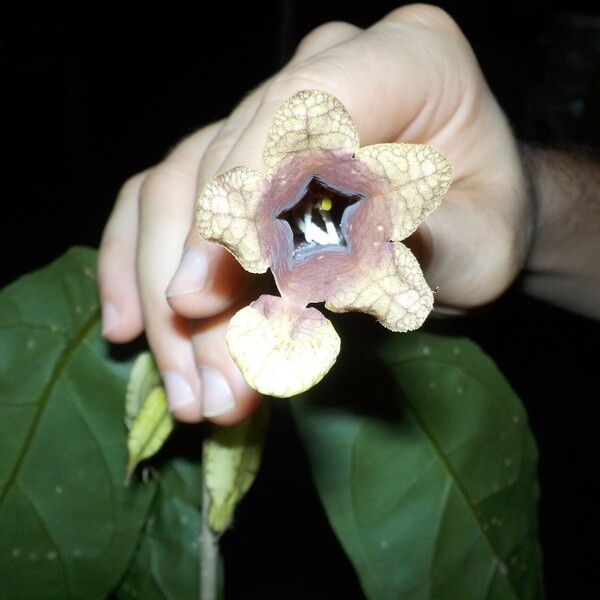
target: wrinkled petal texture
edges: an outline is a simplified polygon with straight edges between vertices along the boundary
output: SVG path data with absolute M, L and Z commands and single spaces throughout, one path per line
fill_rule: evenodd
M 352 154 L 359 146 L 358 134 L 355 124 L 343 105 L 335 96 L 319 90 L 302 90 L 288 98 L 275 113 L 263 153 L 263 164 L 269 169 L 273 169 L 283 162 L 302 152 L 315 150 L 332 151 Z
M 326 308 L 334 312 L 358 311 L 372 315 L 385 327 L 396 332 L 404 332 L 416 329 L 421 325 L 433 307 L 433 294 L 425 280 L 418 262 L 407 247 L 397 242 L 389 242 L 383 246 L 378 255 L 378 262 L 376 266 L 369 264 L 366 268 L 358 261 L 356 265 L 354 277 L 346 279 L 346 286 L 326 301 Z
M 207 240 L 221 244 L 230 251 L 247 271 L 255 273 L 264 273 L 270 265 L 269 256 L 262 250 L 259 238 L 262 224 L 259 213 L 263 198 L 264 178 L 261 173 L 245 167 L 236 167 L 212 179 L 205 185 L 197 201 L 196 216 L 196 223 L 199 234 Z
M 401 333 L 419 328 L 433 307 L 433 295 L 413 254 L 399 241 L 409 237 L 440 202 L 452 182 L 453 168 L 444 156 L 427 145 L 385 143 L 359 148 L 358 132 L 350 115 L 334 96 L 318 90 L 302 90 L 286 100 L 274 116 L 263 154 L 264 174 L 241 166 L 215 177 L 202 190 L 197 205 L 197 228 L 202 237 L 227 247 L 246 270 L 259 274 L 271 268 L 281 297 L 264 295 L 232 317 L 226 335 L 229 351 L 249 385 L 261 393 L 285 398 L 312 388 L 330 369 L 339 354 L 340 340 L 331 323 L 315 308 L 305 308 L 308 303 L 323 302 L 333 312 L 360 311 L 374 316 L 386 328 Z M 334 243 L 299 238 L 303 218 L 311 219 L 315 180 L 327 188 L 338 208 Z M 289 215 L 294 206 L 307 213 L 294 213 L 292 222 Z
M 226 334 L 226 338 L 230 353 L 249 385 L 261 393 L 278 397 L 289 397 L 307 390 L 321 380 L 335 362 L 340 348 L 340 339 L 329 320 L 314 308 L 299 308 L 287 303 L 281 298 L 265 295 L 236 313 L 231 320 Z
M 429 146 L 417 144 L 377 144 L 358 149 L 355 157 L 365 163 L 373 173 L 378 174 L 385 182 L 389 213 L 392 226 L 391 239 L 395 241 L 403 240 L 414 232 L 427 215 L 439 206 L 453 179 L 453 169 L 451 163 L 441 154 Z

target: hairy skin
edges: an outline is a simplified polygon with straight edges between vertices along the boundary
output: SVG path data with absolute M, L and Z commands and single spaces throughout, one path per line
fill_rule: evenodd
M 532 242 L 523 279 L 523 289 L 531 295 L 587 317 L 600 319 L 600 158 L 584 151 L 568 152 L 543 148 L 524 147 L 524 162 L 531 178 L 532 194 L 536 208 Z
M 415 233 L 414 246 L 422 249 L 427 284 L 437 290 L 436 302 L 467 309 L 495 299 L 510 286 L 527 261 L 532 229 L 532 206 L 518 148 L 507 122 L 484 79 L 471 48 L 455 22 L 443 10 L 427 5 L 408 5 L 394 11 L 365 31 L 346 23 L 329 23 L 308 34 L 287 66 L 250 93 L 227 119 L 202 129 L 180 143 L 161 163 L 132 178 L 123 188 L 105 230 L 99 256 L 99 279 L 105 337 L 114 342 L 126 342 L 144 330 L 166 385 L 172 412 L 181 420 L 196 421 L 205 417 L 220 423 L 236 423 L 254 410 L 260 397 L 245 382 L 226 347 L 225 333 L 230 316 L 243 305 L 248 279 L 228 251 L 200 239 L 193 227 L 194 204 L 198 191 L 217 174 L 241 164 L 259 170 L 263 145 L 273 114 L 285 99 L 301 89 L 321 89 L 339 98 L 356 122 L 362 146 L 392 141 L 428 144 L 445 154 L 455 168 L 455 183 L 442 204 Z M 540 218 L 530 261 L 533 277 L 528 290 L 552 301 L 553 285 L 537 283 L 545 251 L 551 269 L 555 242 L 545 243 L 544 195 L 570 200 L 564 183 L 548 183 L 550 190 L 546 191 L 536 182 Z M 581 251 L 563 254 L 559 279 L 566 281 L 580 271 L 577 255 L 592 261 L 599 246 L 598 237 L 592 230 Z M 587 282 L 598 282 L 591 266 L 577 289 L 562 285 L 558 302 L 573 308 L 583 300 L 564 300 L 572 293 L 593 297 Z M 539 178 L 554 181 L 554 175 L 539 167 Z M 573 244 L 581 237 L 574 231 L 567 239 Z M 598 305 L 592 298 L 586 306 Z

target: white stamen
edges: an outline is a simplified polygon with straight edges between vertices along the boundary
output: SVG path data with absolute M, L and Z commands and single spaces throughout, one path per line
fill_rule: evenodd
M 327 223 L 326 225 L 330 238 L 330 239 L 334 241 L 331 243 L 339 244 L 341 241 L 337 233 L 335 226 L 331 223 Z
M 319 228 L 315 223 L 311 222 L 309 226 L 310 228 L 310 235 L 313 241 L 321 245 L 326 245 L 337 242 L 332 242 L 328 233 Z M 306 236 L 307 242 L 309 237 L 307 234 Z
M 314 242 L 320 245 L 334 245 L 342 243 L 336 230 L 335 226 L 327 212 L 322 210 L 319 211 L 322 217 L 326 227 L 326 231 L 324 231 L 312 221 L 312 210 L 308 209 L 305 213 L 303 219 L 297 221 L 298 227 L 305 237 L 305 241 L 310 244 Z
M 340 240 L 335 227 L 328 213 L 324 211 L 320 211 L 321 215 L 324 220 L 326 227 L 327 233 L 330 241 L 328 242 L 331 244 L 339 244 Z
M 298 227 L 305 237 L 305 239 L 308 243 L 312 242 L 312 238 L 310 238 L 310 233 L 308 232 L 309 228 L 309 217 L 308 213 L 306 213 L 303 220 L 301 219 L 297 221 Z

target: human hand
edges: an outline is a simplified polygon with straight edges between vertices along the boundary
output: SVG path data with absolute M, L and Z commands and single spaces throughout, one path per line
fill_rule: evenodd
M 357 123 L 361 145 L 397 141 L 429 144 L 444 153 L 455 166 L 455 182 L 441 205 L 409 241 L 422 261 L 428 283 L 437 291 L 436 302 L 458 307 L 476 306 L 494 299 L 508 287 L 523 264 L 528 243 L 530 218 L 525 183 L 514 138 L 479 69 L 470 46 L 452 19 L 439 9 L 422 4 L 399 8 L 365 31 L 344 23 L 331 23 L 316 29 L 303 40 L 289 65 L 250 94 L 226 120 L 203 129 L 182 142 L 163 162 L 125 183 L 104 233 L 99 256 L 99 279 L 105 337 L 114 342 L 126 342 L 139 334 L 144 327 L 167 391 L 172 412 L 183 421 L 197 421 L 204 417 L 223 424 L 241 420 L 257 406 L 258 394 L 248 387 L 226 349 L 224 334 L 229 317 L 242 305 L 249 282 L 246 274 L 224 249 L 200 239 L 193 225 L 194 201 L 199 189 L 217 173 L 239 165 L 260 169 L 263 144 L 274 112 L 285 99 L 300 89 L 321 89 L 338 97 Z

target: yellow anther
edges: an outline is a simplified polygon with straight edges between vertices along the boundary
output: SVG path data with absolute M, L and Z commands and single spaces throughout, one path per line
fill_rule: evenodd
M 332 207 L 332 203 L 333 204 L 331 199 L 327 197 L 325 197 L 321 199 L 320 205 L 320 209 L 325 211 L 329 211 Z

